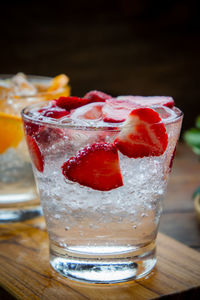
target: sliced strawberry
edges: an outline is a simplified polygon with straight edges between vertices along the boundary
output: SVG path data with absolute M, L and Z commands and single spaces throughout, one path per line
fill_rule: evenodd
M 41 126 L 30 121 L 25 121 L 24 119 L 23 123 L 24 121 L 24 128 L 27 135 L 33 136 L 39 131 L 40 127 Z
M 88 99 L 92 102 L 104 102 L 108 99 L 112 98 L 111 96 L 107 94 L 100 91 L 94 90 L 91 91 L 86 94 L 85 94 L 84 98 Z
M 109 99 L 105 104 L 102 110 L 103 114 L 103 120 L 104 122 L 117 123 L 122 122 L 126 120 L 129 114 L 134 108 L 139 107 L 139 105 L 135 104 L 132 102 L 128 100 L 124 99 L 121 100 L 116 98 L 112 98 L 114 99 Z
M 159 156 L 163 154 L 167 147 L 168 143 L 168 136 L 165 127 L 160 118 L 157 112 L 149 108 L 139 108 L 134 110 L 130 113 L 129 117 L 123 126 L 121 131 L 114 141 L 115 145 L 119 149 L 121 153 L 131 158 L 141 158 L 147 156 Z
M 100 102 L 96 102 L 94 103 L 90 103 L 82 107 L 77 108 L 77 109 L 72 112 L 71 113 L 71 118 L 86 119 L 92 120 L 99 119 L 102 117 L 102 108 L 104 104 L 105 103 Z
M 87 104 L 93 101 L 89 100 L 91 99 L 87 99 L 76 97 L 71 97 L 73 96 L 65 97 L 63 96 L 55 100 L 55 104 L 59 107 L 64 109 L 68 111 L 72 110 Z
M 112 144 L 104 143 L 95 143 L 88 146 L 79 151 L 75 156 L 69 159 L 63 164 L 62 168 L 62 172 L 65 177 L 70 180 L 78 183 L 85 186 L 90 187 L 96 190 L 102 191 L 106 191 L 114 189 L 119 187 L 123 185 L 122 176 L 120 170 L 118 154 L 116 147 Z
M 82 98 L 72 96 L 66 97 L 61 97 L 58 99 L 56 99 L 54 103 L 59 107 L 63 108 L 69 111 L 93 102 L 105 102 L 107 98 L 108 99 L 112 97 L 102 92 L 96 91 L 91 91 L 88 93 Z
M 43 172 L 44 168 L 44 159 L 38 146 L 34 138 L 28 135 L 26 137 L 29 150 L 30 155 L 34 164 L 34 165 L 39 172 Z
M 132 102 L 141 106 L 151 106 L 153 105 L 166 106 L 170 108 L 173 108 L 174 104 L 174 101 L 172 97 L 164 96 L 121 96 L 116 99 L 123 100 L 128 100 Z
M 47 107 L 49 108 L 44 108 L 39 111 L 41 114 L 43 116 L 51 118 L 58 119 L 63 117 L 69 114 L 69 112 L 64 109 L 63 109 L 59 107 L 50 107 L 52 108 Z
M 51 145 L 53 143 L 57 142 L 62 139 L 63 139 L 64 135 L 64 131 L 59 128 L 54 128 L 42 126 L 39 131 L 36 133 L 34 137 L 36 141 L 40 144 L 41 144 L 46 147 L 47 146 Z
M 173 162 L 175 155 L 176 151 L 176 147 L 175 145 L 174 151 L 173 151 L 169 165 L 169 172 L 171 172 L 173 164 Z

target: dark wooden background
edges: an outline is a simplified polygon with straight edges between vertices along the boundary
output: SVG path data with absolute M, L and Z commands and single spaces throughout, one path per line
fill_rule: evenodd
M 99 89 L 114 95 L 127 94 L 152 95 L 171 95 L 185 114 L 182 132 L 194 125 L 195 119 L 200 112 L 200 24 L 198 0 L 170 0 L 166 1 L 152 0 L 93 0 L 55 1 L 12 0 L 0 2 L 0 73 L 16 73 L 20 71 L 29 74 L 54 76 L 63 72 L 70 76 L 73 94 L 80 96 L 90 89 Z M 200 227 L 195 216 L 191 195 L 199 183 L 200 179 L 199 165 L 196 157 L 189 148 L 181 145 L 177 152 L 174 168 L 170 181 L 163 214 L 160 226 L 161 231 L 195 249 L 200 250 Z M 3 299 L 14 299 L 6 294 L 2 291 Z
M 99 89 L 109 92 L 114 95 L 125 94 L 156 95 L 170 95 L 174 97 L 177 105 L 184 111 L 185 115 L 183 130 L 193 126 L 195 118 L 200 112 L 200 82 L 199 78 L 200 60 L 200 45 L 199 41 L 200 23 L 198 4 L 198 0 L 170 0 L 166 1 L 150 0 L 101 0 L 91 1 L 87 0 L 61 1 L 34 1 L 2 1 L 1 6 L 0 29 L 0 73 L 14 73 L 22 71 L 28 74 L 49 75 L 53 76 L 60 73 L 66 73 L 71 77 L 72 94 L 80 96 L 90 89 Z

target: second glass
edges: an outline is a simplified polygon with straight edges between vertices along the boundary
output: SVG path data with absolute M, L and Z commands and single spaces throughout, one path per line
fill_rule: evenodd
M 67 84 L 68 78 L 64 75 L 59 75 L 52 80 L 52 78 L 40 76 L 26 76 L 20 73 L 14 76 L 10 75 L 0 75 L 0 138 L 1 142 L 0 149 L 0 223 L 4 222 L 21 221 L 41 214 L 42 210 L 41 209 L 39 198 L 36 188 L 31 165 L 28 151 L 25 140 L 20 112 L 26 106 L 30 104 L 58 97 L 62 95 L 67 96 L 69 95 L 69 87 Z M 60 85 L 65 84 L 60 89 L 58 80 L 59 81 L 62 81 Z M 59 85 L 51 87 L 52 83 L 56 83 Z

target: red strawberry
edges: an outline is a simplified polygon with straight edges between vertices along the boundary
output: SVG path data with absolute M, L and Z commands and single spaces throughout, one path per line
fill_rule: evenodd
M 28 135 L 26 137 L 29 150 L 30 155 L 34 164 L 36 168 L 39 172 L 43 172 L 44 168 L 44 159 L 36 142 L 34 138 Z
M 63 96 L 55 100 L 55 104 L 59 107 L 64 109 L 68 111 L 72 110 L 70 109 L 75 109 L 82 106 L 87 104 L 91 102 L 93 102 L 88 99 L 81 98 L 75 97 L 71 97 L 73 96 L 65 97 Z
M 34 123 L 30 121 L 23 121 L 24 123 L 24 128 L 27 135 L 34 136 L 34 134 L 38 132 L 40 128 L 40 125 Z
M 131 158 L 141 158 L 147 156 L 159 156 L 163 154 L 167 147 L 168 143 L 168 136 L 165 127 L 160 118 L 157 112 L 149 108 L 139 108 L 134 110 L 130 113 L 129 117 L 123 126 L 121 131 L 114 141 L 115 145 L 119 149 L 121 153 Z
M 175 155 L 176 149 L 176 145 L 173 152 L 173 153 L 171 157 L 170 163 L 169 166 L 169 172 L 171 172 L 173 164 L 173 162 Z
M 36 141 L 40 144 L 41 144 L 46 147 L 53 143 L 57 142 L 61 139 L 63 139 L 64 135 L 64 131 L 58 128 L 54 128 L 42 126 L 39 131 L 36 133 L 34 137 Z
M 58 119 L 63 117 L 69 114 L 69 112 L 64 109 L 63 109 L 59 107 L 47 107 L 49 108 L 44 108 L 39 111 L 41 114 L 41 115 L 46 117 Z
M 132 102 L 128 100 L 122 100 L 115 98 L 111 99 L 109 99 L 105 104 L 102 110 L 103 114 L 103 121 L 106 122 L 117 123 L 122 122 L 126 120 L 130 112 L 135 108 L 139 107 L 139 105 L 135 104 Z
M 173 108 L 174 104 L 174 101 L 172 97 L 164 96 L 121 96 L 116 99 L 123 100 L 128 100 L 132 102 L 141 106 L 151 106 L 153 105 L 166 106 L 170 108 Z
M 86 94 L 85 94 L 84 98 L 91 100 L 89 101 L 92 102 L 104 102 L 108 99 L 112 98 L 111 96 L 107 94 L 100 91 L 94 90 L 91 91 Z
M 96 190 L 102 191 L 106 191 L 114 189 L 119 187 L 123 185 L 122 176 L 120 170 L 118 154 L 116 147 L 112 144 L 104 143 L 94 143 L 94 144 L 87 146 L 78 152 L 76 156 L 72 157 L 65 162 L 62 167 L 62 172 L 65 177 L 70 180 L 78 183 L 85 186 L 90 187 Z

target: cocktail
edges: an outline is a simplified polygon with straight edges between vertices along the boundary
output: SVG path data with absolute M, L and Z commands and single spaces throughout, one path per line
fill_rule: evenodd
M 162 207 L 163 200 L 175 150 L 181 127 L 182 117 L 181 111 L 174 106 L 174 100 L 170 97 L 152 97 L 124 96 L 113 98 L 109 95 L 96 91 L 91 91 L 82 98 L 74 97 L 61 97 L 48 103 L 41 103 L 25 108 L 22 113 L 27 142 L 40 195 L 50 241 L 50 263 L 53 268 L 62 275 L 75 280 L 96 283 L 112 283 L 141 278 L 148 274 L 156 264 L 155 244 Z
M 6 222 L 26 219 L 41 214 L 41 208 L 39 204 L 39 199 L 37 194 L 28 152 L 24 137 L 22 122 L 20 111 L 26 106 L 30 104 L 48 100 L 54 97 L 56 98 L 62 95 L 69 96 L 69 91 L 68 78 L 65 74 L 57 76 L 53 79 L 48 77 L 32 76 L 26 76 L 20 73 L 14 76 L 8 75 L 1 75 L 0 78 L 0 222 Z

